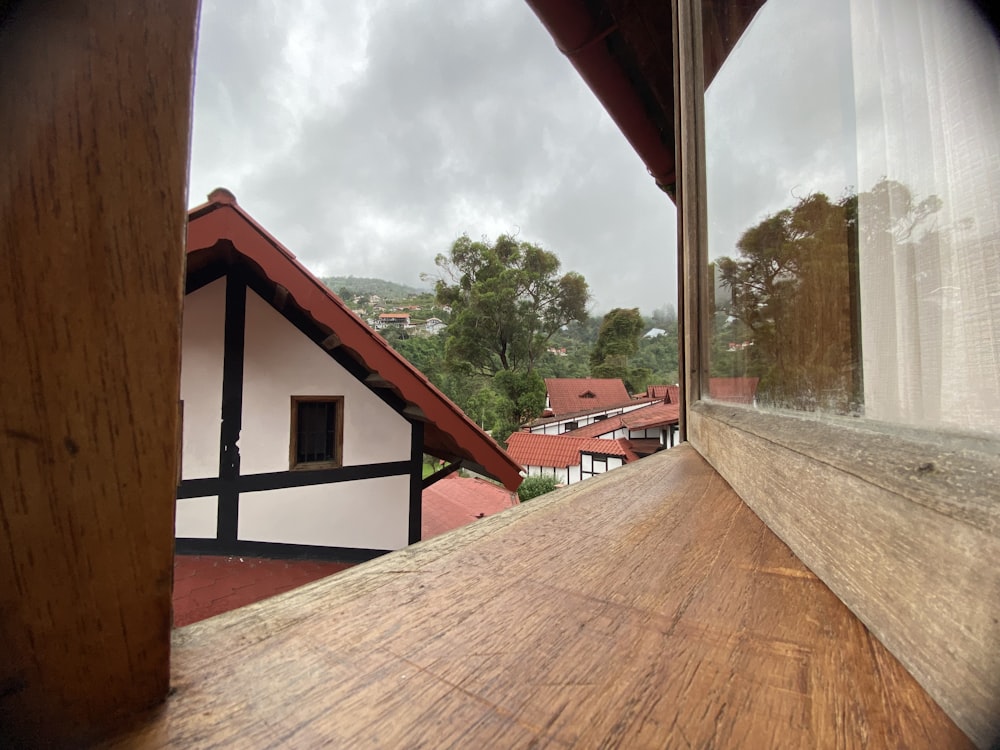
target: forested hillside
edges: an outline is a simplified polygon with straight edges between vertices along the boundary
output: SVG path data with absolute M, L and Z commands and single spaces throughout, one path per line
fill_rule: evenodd
M 642 393 L 647 385 L 677 383 L 678 351 L 676 314 L 669 304 L 646 317 L 636 308 L 614 310 L 596 317 L 586 310 L 590 297 L 588 284 L 577 272 L 562 273 L 557 256 L 523 240 L 503 235 L 495 240 L 471 241 L 466 235 L 456 240 L 450 253 L 439 255 L 436 262 L 441 271 L 434 291 L 420 290 L 380 279 L 330 276 L 322 280 L 350 306 L 373 322 L 380 312 L 406 311 L 411 317 L 411 326 L 384 328 L 379 333 L 465 411 L 467 415 L 502 442 L 523 423 L 540 415 L 545 404 L 545 378 L 621 377 L 631 392 Z M 448 325 L 438 333 L 430 333 L 422 323 L 434 316 Z M 645 336 L 652 329 L 663 329 L 664 335 Z
M 350 302 L 351 298 L 359 296 L 368 297 L 375 295 L 383 299 L 400 300 L 423 293 L 428 291 L 386 280 L 375 278 L 348 276 L 331 276 L 321 278 L 322 282 L 344 300 Z

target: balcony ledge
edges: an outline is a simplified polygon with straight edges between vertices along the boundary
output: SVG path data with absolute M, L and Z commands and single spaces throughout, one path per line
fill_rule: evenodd
M 966 747 L 970 742 L 896 660 L 756 516 L 693 448 L 685 444 L 286 594 L 174 631 L 171 694 L 165 705 L 107 745 L 114 747 L 264 746 L 427 747 L 619 746 L 630 747 Z

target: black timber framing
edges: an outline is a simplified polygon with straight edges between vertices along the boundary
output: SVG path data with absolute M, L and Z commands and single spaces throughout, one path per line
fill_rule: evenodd
M 372 387 L 365 382 L 371 371 L 340 347 L 328 348 L 322 345 L 332 332 L 324 330 L 287 295 L 280 309 L 276 304 L 276 285 L 268 281 L 256 265 L 242 256 L 228 241 L 222 240 L 209 250 L 215 257 L 187 276 L 186 295 L 222 278 L 226 279 L 222 399 L 218 476 L 183 480 L 178 485 L 176 499 L 217 498 L 218 504 L 215 538 L 175 538 L 175 551 L 179 554 L 235 554 L 255 556 L 361 561 L 371 559 L 390 550 L 331 547 L 238 540 L 239 500 L 241 493 L 326 484 L 394 476 L 409 476 L 408 519 L 408 543 L 420 541 L 422 508 L 423 423 L 406 416 L 403 412 L 407 404 L 392 389 Z M 248 474 L 241 474 L 238 442 L 242 425 L 244 349 L 246 328 L 246 305 L 248 289 L 254 292 L 383 402 L 407 420 L 411 427 L 411 452 L 408 460 L 307 471 L 285 471 Z

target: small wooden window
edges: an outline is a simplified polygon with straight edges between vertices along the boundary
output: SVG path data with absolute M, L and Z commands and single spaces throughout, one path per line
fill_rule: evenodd
M 343 397 L 325 396 L 291 396 L 291 430 L 290 469 L 312 469 L 341 467 L 342 463 Z

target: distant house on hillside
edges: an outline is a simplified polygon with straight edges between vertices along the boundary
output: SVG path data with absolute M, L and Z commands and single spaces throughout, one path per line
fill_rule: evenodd
M 341 301 L 236 204 L 234 196 L 221 188 L 188 214 L 187 279 L 182 332 L 182 471 L 177 493 L 176 544 L 179 552 L 364 559 L 421 539 L 422 490 L 436 479 L 422 479 L 423 453 L 434 455 L 451 464 L 437 478 L 459 463 L 496 478 L 512 491 L 520 484 L 520 466 Z
M 666 330 L 658 327 L 653 327 L 643 334 L 643 338 L 654 338 L 668 334 Z
M 439 318 L 435 317 L 431 317 L 424 323 L 424 330 L 428 333 L 435 335 L 444 330 L 448 326 Z
M 575 437 L 564 435 L 551 435 L 515 432 L 508 439 L 507 451 L 510 457 L 522 466 L 528 476 L 552 476 L 561 484 L 572 484 L 623 465 L 640 458 L 624 440 L 604 440 L 597 438 Z
M 379 315 L 376 321 L 376 329 L 380 330 L 392 327 L 404 328 L 410 325 L 410 317 L 409 313 L 401 312 L 386 312 Z

